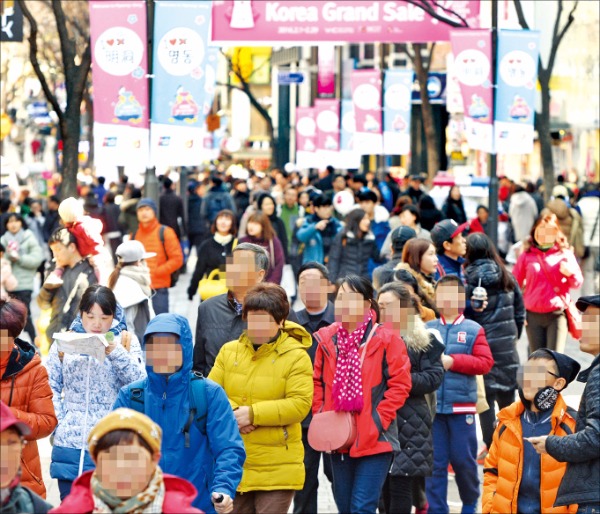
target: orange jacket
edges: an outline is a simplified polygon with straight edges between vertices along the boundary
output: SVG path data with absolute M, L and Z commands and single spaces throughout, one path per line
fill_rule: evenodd
M 530 444 L 523 441 L 520 417 L 526 408 L 520 400 L 498 412 L 498 423 L 493 437 L 493 441 L 484 465 L 484 487 L 482 499 L 482 510 L 483 514 L 496 513 L 517 513 L 517 502 L 523 467 L 523 444 Z M 554 507 L 558 489 L 566 469 L 567 463 L 557 461 L 548 454 L 542 454 L 541 459 L 541 479 L 540 488 L 541 510 L 544 514 L 575 513 L 578 505 Z M 551 417 L 552 430 L 548 435 L 564 436 L 575 432 L 575 420 L 567 411 L 567 405 L 560 394 Z
M 380 326 L 368 344 L 362 368 L 362 381 L 364 405 L 362 411 L 357 415 L 357 439 L 350 449 L 349 454 L 355 458 L 400 450 L 396 422 L 397 411 L 404 405 L 412 387 L 410 362 L 404 342 L 390 330 Z M 335 323 L 321 329 L 313 335 L 318 344 L 314 364 L 314 390 L 312 414 L 333 410 L 332 386 L 337 362 L 337 353 L 334 341 L 340 323 Z M 359 353 L 366 349 L 363 345 Z
M 35 350 L 32 344 L 16 339 L 14 348 L 8 357 L 0 360 L 0 399 L 9 406 L 15 416 L 28 424 L 33 432 L 25 438 L 28 442 L 23 448 L 21 456 L 22 484 L 44 498 L 46 497 L 46 490 L 42 476 L 41 464 L 36 440 L 49 436 L 53 431 L 57 424 L 52 398 L 52 391 L 49 385 L 47 372 Z
M 171 274 L 181 268 L 184 262 L 183 255 L 179 241 L 173 229 L 169 227 L 165 226 L 164 235 L 164 246 L 160 239 L 160 224 L 156 218 L 147 224 L 140 223 L 137 231 L 135 234 L 135 240 L 140 241 L 144 246 L 146 252 L 154 252 L 157 256 L 147 259 L 147 263 L 151 274 L 151 285 L 153 289 L 168 288 L 171 286 Z

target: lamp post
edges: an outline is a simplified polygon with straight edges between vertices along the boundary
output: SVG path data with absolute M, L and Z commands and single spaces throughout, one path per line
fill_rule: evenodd
M 498 238 L 498 189 L 497 166 L 497 156 L 495 151 L 490 154 L 489 171 L 490 175 L 489 188 L 489 208 L 488 231 L 494 245 L 497 246 Z M 495 104 L 497 81 L 496 75 L 497 71 L 497 41 L 498 19 L 498 0 L 491 0 L 492 14 L 492 45 L 491 49 L 492 57 L 492 105 L 495 109 Z M 494 126 L 492 126 L 493 139 L 495 137 L 494 130 Z
M 148 74 L 149 78 L 148 85 L 148 90 L 149 98 L 152 98 L 152 68 L 153 64 L 152 59 L 153 40 L 154 36 L 153 30 L 154 24 L 154 0 L 147 0 L 147 35 L 148 45 L 147 49 L 148 61 Z M 159 184 L 155 172 L 156 168 L 149 159 L 145 172 L 144 191 L 144 196 L 153 199 L 159 209 Z M 151 119 L 151 103 L 148 104 L 148 111 L 149 119 Z

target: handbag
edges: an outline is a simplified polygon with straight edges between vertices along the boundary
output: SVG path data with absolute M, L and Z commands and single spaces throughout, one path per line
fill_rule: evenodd
M 357 423 L 356 414 L 352 412 L 340 411 L 327 411 L 325 412 L 320 412 L 314 415 L 309 426 L 308 435 L 308 440 L 309 444 L 314 450 L 328 453 L 345 451 L 350 448 L 356 439 L 357 435 Z M 361 369 L 366 353 L 368 344 L 379 325 L 375 323 L 365 343 L 361 357 Z
M 570 303 L 564 296 L 558 294 L 559 288 L 554 285 L 554 289 L 558 296 L 564 304 L 565 308 L 564 310 L 567 320 L 569 332 L 574 339 L 579 340 L 582 335 L 582 322 L 581 315 L 575 304 L 571 299 Z M 541 268 L 546 276 L 549 283 L 554 284 L 547 271 L 544 261 L 538 256 Z
M 217 267 L 206 277 L 202 278 L 199 283 L 198 290 L 199 295 L 202 301 L 204 301 L 212 297 L 228 293 L 228 289 L 225 278 L 225 272 L 221 272 Z

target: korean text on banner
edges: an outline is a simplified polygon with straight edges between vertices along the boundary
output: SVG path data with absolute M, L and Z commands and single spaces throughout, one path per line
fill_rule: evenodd
M 449 24 L 440 21 L 432 17 L 414 3 L 401 0 L 348 0 L 326 1 L 304 0 L 215 0 L 213 7 L 212 40 L 220 43 L 242 41 L 281 42 L 310 41 L 314 44 L 320 42 L 382 42 L 386 43 L 448 41 L 451 28 Z M 444 0 L 444 8 L 436 6 L 439 15 L 456 22 L 466 21 L 469 27 L 479 27 L 480 0 Z
M 497 61 L 498 65 L 495 113 L 495 149 L 500 154 L 528 154 L 533 152 L 535 88 L 537 80 L 537 74 L 539 51 L 539 31 L 511 30 L 500 30 L 498 37 L 498 46 Z
M 204 126 L 205 118 L 203 110 L 206 96 L 211 94 L 215 82 L 216 65 L 207 61 L 211 5 L 210 1 L 194 0 L 196 1 L 155 1 L 155 15 L 153 63 L 154 78 L 153 85 L 151 139 L 151 155 L 153 164 L 163 166 L 189 166 L 198 165 L 207 158 L 207 150 L 212 149 L 212 135 L 206 133 Z
M 410 151 L 410 142 L 411 98 L 414 72 L 410 70 L 386 70 L 384 77 L 384 110 L 383 114 L 384 126 L 383 142 L 385 155 L 408 155 Z
M 316 109 L 312 107 L 298 107 L 296 110 L 296 163 L 299 168 L 305 169 L 317 167 L 318 162 L 316 153 L 317 132 L 316 119 Z
M 382 125 L 381 86 L 381 71 L 376 69 L 354 70 L 351 77 L 352 89 L 352 97 L 354 108 L 356 128 L 356 135 L 354 145 L 354 149 L 364 155 L 372 155 L 381 154 L 383 150 Z
M 137 166 L 148 161 L 149 138 L 147 60 L 146 5 L 145 0 L 111 1 L 90 0 L 90 27 L 93 64 L 92 77 L 94 92 L 94 150 L 97 161 L 107 165 Z
M 451 35 L 452 50 L 455 57 L 454 62 L 454 72 L 459 82 L 463 101 L 468 145 L 473 149 L 493 153 L 493 105 L 491 45 L 491 30 L 468 30 L 452 30 Z

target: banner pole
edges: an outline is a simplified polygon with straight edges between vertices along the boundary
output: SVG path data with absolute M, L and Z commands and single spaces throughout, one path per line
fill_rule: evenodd
M 488 231 L 494 245 L 497 247 L 498 239 L 498 189 L 497 166 L 497 153 L 496 155 L 495 147 L 490 155 L 490 167 L 489 196 L 489 208 Z M 492 14 L 492 44 L 491 48 L 492 68 L 492 109 L 494 113 L 492 120 L 492 144 L 495 144 L 495 127 L 494 127 L 496 91 L 497 85 L 497 45 L 498 23 L 498 0 L 491 0 Z
M 151 123 L 152 117 L 152 104 L 151 100 L 153 91 L 153 84 L 152 80 L 153 76 L 153 53 L 154 31 L 154 0 L 147 0 L 147 21 L 148 27 L 147 31 L 148 47 L 148 77 L 149 75 L 148 86 L 149 95 L 148 104 L 148 117 Z M 155 167 L 150 163 L 150 155 L 149 157 L 149 163 L 146 167 L 144 188 L 145 190 L 145 196 L 154 200 L 159 209 L 159 186 L 155 171 Z M 150 122 L 150 130 L 152 130 L 152 126 Z

